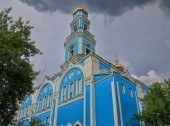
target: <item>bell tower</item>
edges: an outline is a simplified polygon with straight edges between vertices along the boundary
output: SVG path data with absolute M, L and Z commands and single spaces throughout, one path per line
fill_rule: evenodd
M 74 57 L 86 56 L 87 55 L 92 51 L 93 52 L 95 52 L 95 47 L 96 43 L 94 35 L 92 35 L 89 31 L 90 25 L 90 21 L 88 19 L 88 13 L 86 9 L 81 6 L 78 6 L 78 7 L 74 9 L 72 13 L 73 15 L 73 19 L 71 23 L 70 24 L 71 33 L 66 39 L 64 44 L 65 50 L 65 63 Z

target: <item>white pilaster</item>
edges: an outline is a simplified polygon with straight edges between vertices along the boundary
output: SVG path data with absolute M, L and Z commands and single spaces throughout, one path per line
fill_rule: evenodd
M 94 103 L 94 85 L 92 84 L 90 84 L 90 126 L 95 126 L 95 115 L 94 112 L 95 114 Z
M 114 122 L 114 126 L 118 126 L 118 117 L 117 106 L 116 95 L 115 88 L 114 77 L 112 83 L 111 81 L 112 94 L 112 98 L 113 108 Z
M 116 82 L 117 86 L 118 98 L 119 108 L 120 114 L 120 118 L 121 126 L 123 126 L 123 121 L 122 114 L 122 110 L 120 98 L 119 87 L 118 82 Z

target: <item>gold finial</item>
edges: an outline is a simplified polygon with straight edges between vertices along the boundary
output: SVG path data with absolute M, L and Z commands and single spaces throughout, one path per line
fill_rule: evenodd
M 115 64 L 119 63 L 118 62 L 118 57 L 117 52 L 114 57 L 115 57 Z
M 122 71 L 124 70 L 124 66 L 123 65 L 119 63 L 118 55 L 116 53 L 115 56 L 115 67 Z

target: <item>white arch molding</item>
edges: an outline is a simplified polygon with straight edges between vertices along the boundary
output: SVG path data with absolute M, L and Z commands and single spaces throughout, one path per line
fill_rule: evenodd
M 70 123 L 68 123 L 67 126 L 72 126 L 72 124 Z
M 79 121 L 75 121 L 77 122 L 73 125 L 76 126 L 81 126 L 81 123 Z

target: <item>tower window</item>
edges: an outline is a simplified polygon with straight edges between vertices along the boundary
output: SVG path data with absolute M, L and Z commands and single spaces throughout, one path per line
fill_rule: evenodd
M 69 53 L 71 54 L 69 54 L 70 58 L 73 56 L 74 52 L 74 46 L 72 45 L 70 45 Z
M 130 96 L 133 97 L 133 92 L 131 88 L 129 89 L 130 93 Z
M 90 44 L 87 44 L 86 47 L 86 55 L 88 55 L 90 53 L 91 49 L 91 48 Z
M 48 125 L 49 125 L 50 119 L 49 117 L 46 117 L 46 122 L 44 122 Z
M 77 27 L 78 26 L 74 25 L 74 31 L 77 31 Z
M 121 86 L 122 93 L 125 94 L 125 88 L 123 84 Z
M 87 26 L 88 25 L 84 24 L 84 30 L 87 30 Z

